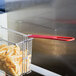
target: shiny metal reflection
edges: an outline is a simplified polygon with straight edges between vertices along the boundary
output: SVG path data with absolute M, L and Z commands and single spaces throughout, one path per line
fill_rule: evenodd
M 31 64 L 31 67 L 32 71 L 36 72 L 44 76 L 62 76 L 55 73 L 45 69 L 40 67 L 33 64 Z

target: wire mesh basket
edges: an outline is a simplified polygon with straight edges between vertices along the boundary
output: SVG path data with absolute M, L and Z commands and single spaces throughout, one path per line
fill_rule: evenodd
M 24 75 L 26 73 L 32 72 L 31 71 L 31 67 L 30 69 L 31 64 L 32 50 L 32 39 L 34 38 L 31 38 L 27 37 L 31 35 L 29 34 L 27 35 L 13 30 L 2 27 L 0 27 L 0 52 L 1 56 L 0 54 L 0 66 L 4 66 L 6 67 L 1 67 L 0 69 L 4 71 L 9 75 L 17 76 Z M 5 55 L 6 59 L 8 57 L 10 59 L 9 63 L 7 59 L 4 60 L 6 61 L 1 60 L 5 58 L 1 58 L 3 56 L 4 57 Z M 6 65 L 8 62 L 9 65 L 8 66 Z

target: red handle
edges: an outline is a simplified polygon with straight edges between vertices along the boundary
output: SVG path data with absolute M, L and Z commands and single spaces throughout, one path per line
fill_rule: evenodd
M 41 35 L 32 35 L 28 37 L 38 38 L 49 39 L 50 39 L 63 41 L 72 41 L 76 39 L 72 37 L 67 37 L 57 36 L 53 36 Z

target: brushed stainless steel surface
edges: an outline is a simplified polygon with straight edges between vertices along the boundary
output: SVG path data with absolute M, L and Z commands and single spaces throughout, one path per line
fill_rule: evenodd
M 12 11 L 19 10 L 25 8 L 30 7 L 34 5 L 37 5 L 43 3 L 47 3 L 53 0 L 5 0 L 5 4 L 6 8 L 5 6 L 6 11 Z
M 53 0 L 51 3 L 51 1 L 47 3 L 43 4 L 43 3 L 36 5 L 31 6 L 26 8 L 22 8 L 24 9 L 8 12 L 8 27 L 14 29 L 23 33 L 41 34 L 51 35 L 66 36 L 71 36 L 76 37 L 76 26 L 75 22 L 76 16 L 75 12 L 76 6 L 76 1 L 74 0 Z M 33 42 L 33 54 L 32 63 L 39 66 L 49 70 L 52 71 L 53 71 L 60 74 L 60 75 L 67 76 L 76 76 L 76 48 L 75 44 L 76 46 L 76 41 L 70 42 L 59 41 L 53 40 L 38 39 L 34 39 Z M 35 4 L 35 2 L 33 3 Z M 31 75 L 33 75 L 32 73 Z

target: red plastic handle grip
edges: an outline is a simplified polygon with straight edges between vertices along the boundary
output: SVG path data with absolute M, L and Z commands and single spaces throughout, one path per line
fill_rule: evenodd
M 49 39 L 55 40 L 66 41 L 72 41 L 76 39 L 73 37 L 69 37 L 57 36 L 53 36 L 41 35 L 32 35 L 28 37 L 38 38 Z

